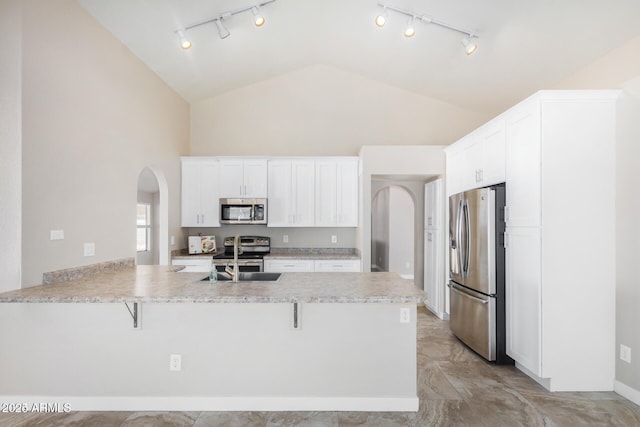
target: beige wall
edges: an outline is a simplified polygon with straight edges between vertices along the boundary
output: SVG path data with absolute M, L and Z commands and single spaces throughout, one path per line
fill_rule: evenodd
M 616 380 L 635 390 L 636 402 L 640 399 L 640 335 L 637 330 L 640 323 L 640 281 L 637 267 L 640 263 L 640 252 L 637 247 L 640 240 L 640 229 L 638 222 L 640 215 L 640 175 L 638 171 L 638 161 L 640 152 L 640 36 L 623 45 L 561 82 L 557 87 L 561 89 L 603 89 L 618 88 L 623 89 L 618 105 L 618 112 L 616 170 L 616 352 L 618 355 L 620 343 L 632 348 L 632 361 L 631 365 L 616 358 Z
M 21 52 L 21 0 L 3 0 L 0 4 L 0 39 L 2 43 L 0 50 L 0 237 L 0 292 L 20 288 L 20 274 L 21 238 L 20 234 L 21 214 Z
M 362 145 L 388 145 L 449 144 L 487 120 L 488 116 L 464 110 L 434 99 L 418 95 L 324 65 L 315 65 L 191 104 L 191 155 L 357 155 Z
M 28 0 L 23 3 L 23 113 L 23 171 L 22 283 L 26 286 L 40 283 L 43 272 L 135 256 L 135 211 L 138 176 L 145 166 L 151 164 L 165 175 L 169 184 L 169 233 L 181 238 L 182 231 L 179 226 L 180 174 L 179 156 L 188 154 L 188 105 L 139 60 L 72 0 Z M 96 256 L 83 257 L 84 242 L 96 243 Z M 50 241 L 48 232 L 53 229 L 64 229 L 65 240 Z

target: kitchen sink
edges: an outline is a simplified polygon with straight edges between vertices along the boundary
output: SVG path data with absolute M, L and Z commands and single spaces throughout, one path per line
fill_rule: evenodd
M 239 272 L 239 282 L 273 282 L 277 281 L 280 277 L 282 273 L 268 272 Z M 231 276 L 225 272 L 218 272 L 218 282 L 231 282 L 232 280 Z M 209 282 L 209 276 L 204 277 L 201 281 Z

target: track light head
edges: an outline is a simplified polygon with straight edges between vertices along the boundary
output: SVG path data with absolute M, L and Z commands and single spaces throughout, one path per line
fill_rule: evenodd
M 387 7 L 385 6 L 384 5 L 383 12 L 376 16 L 375 20 L 375 24 L 379 27 L 382 28 L 386 24 L 387 16 Z
M 464 47 L 465 51 L 468 56 L 472 55 L 477 49 L 477 45 L 478 44 L 473 41 L 473 36 L 470 35 L 462 39 L 462 44 Z
M 226 28 L 222 22 L 222 17 L 219 18 L 214 21 L 218 31 L 218 33 L 220 38 L 223 39 L 227 38 L 230 34 L 230 33 L 227 28 Z
M 415 20 L 415 17 L 411 16 L 413 17 L 410 17 L 406 27 L 404 31 L 404 36 L 408 38 L 414 37 L 415 33 L 415 28 L 414 24 Z
M 255 6 L 251 9 L 254 19 L 254 24 L 256 27 L 260 27 L 264 25 L 265 23 L 265 18 L 259 13 L 258 8 L 259 7 Z
M 180 39 L 180 46 L 183 50 L 187 50 L 191 48 L 192 44 L 190 40 L 186 37 L 185 31 L 181 29 L 177 31 L 178 36 Z

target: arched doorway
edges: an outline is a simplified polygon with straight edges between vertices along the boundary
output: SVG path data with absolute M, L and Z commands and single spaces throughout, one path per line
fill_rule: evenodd
M 388 271 L 397 273 L 406 278 L 414 279 L 415 215 L 415 204 L 411 193 L 401 186 L 397 185 L 386 185 L 374 194 L 372 201 L 372 237 L 371 241 L 372 271 Z
M 146 166 L 139 175 L 137 186 L 137 195 L 136 244 L 136 265 L 149 265 L 156 264 L 169 265 L 168 206 L 168 185 L 163 172 L 153 166 Z

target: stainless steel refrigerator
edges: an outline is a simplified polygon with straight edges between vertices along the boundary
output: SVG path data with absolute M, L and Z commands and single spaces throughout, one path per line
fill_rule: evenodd
M 514 361 L 506 355 L 505 310 L 505 259 L 504 242 L 505 224 L 504 217 L 505 195 L 505 184 L 493 186 L 468 191 L 450 196 L 449 201 L 450 299 L 450 327 L 454 334 L 469 347 L 487 360 L 502 364 L 510 364 Z

